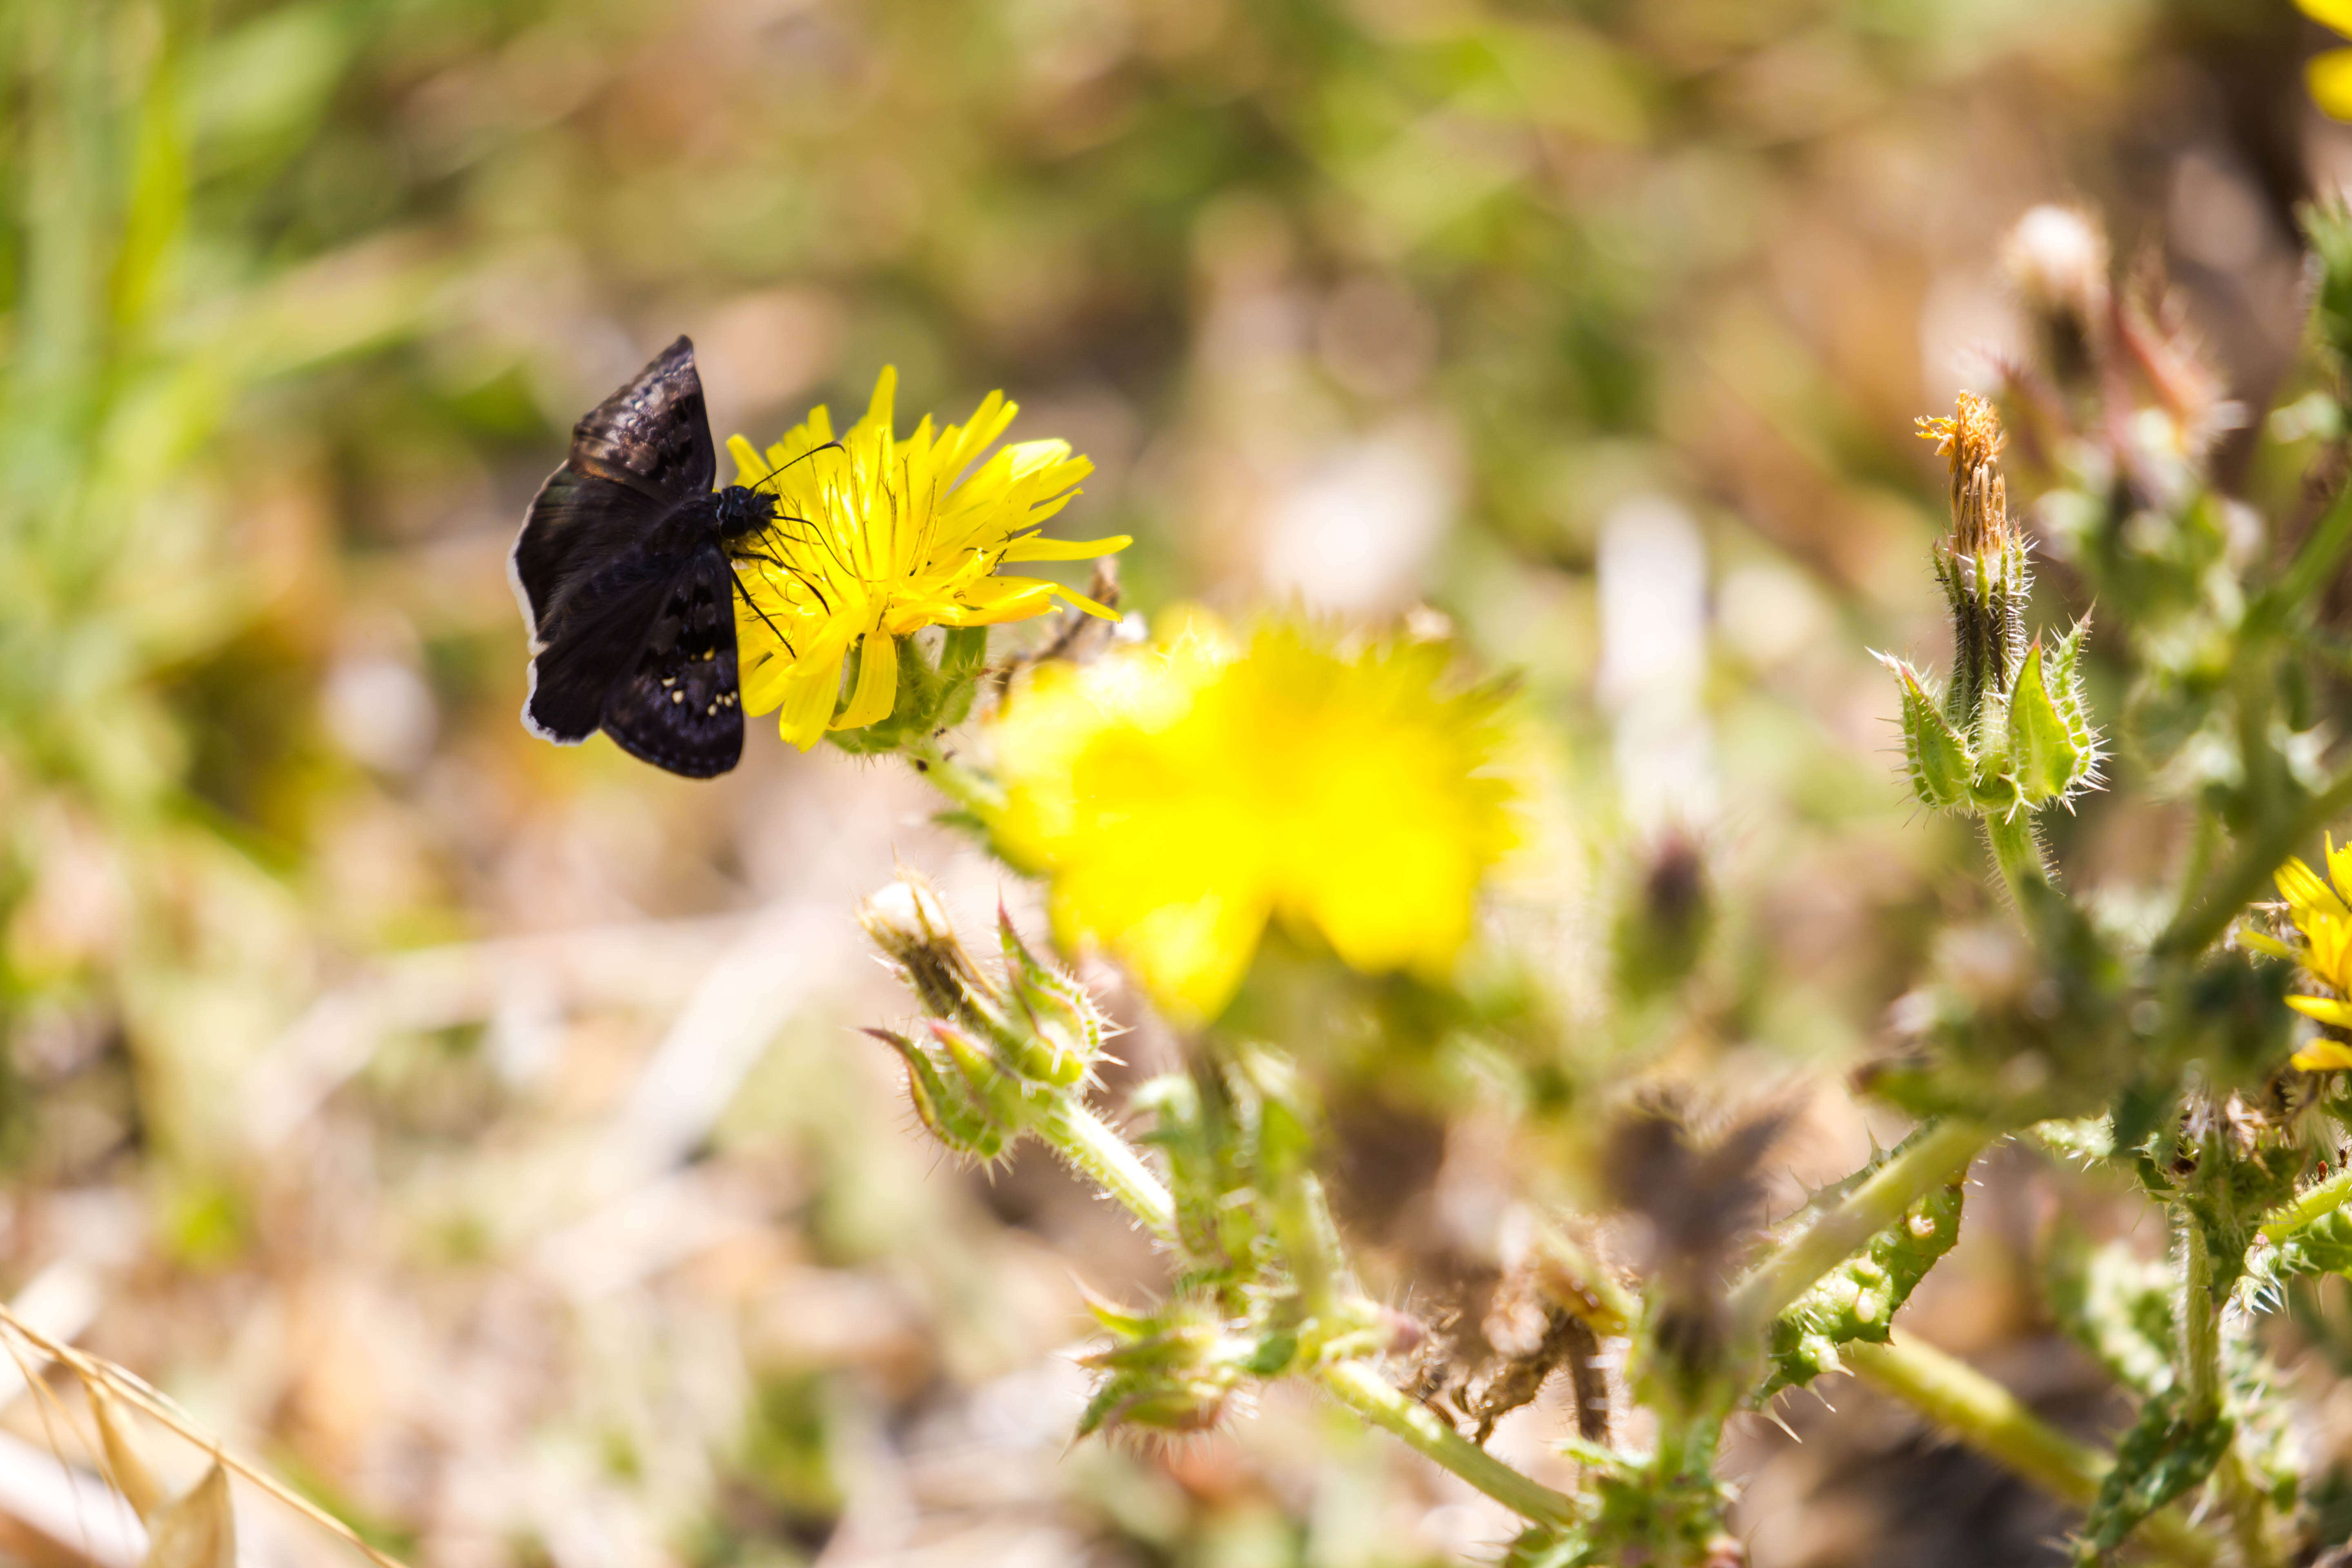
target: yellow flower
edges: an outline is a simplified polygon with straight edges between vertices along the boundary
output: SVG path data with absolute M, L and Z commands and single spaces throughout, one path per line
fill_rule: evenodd
M 2305 63 L 2306 87 L 2316 105 L 2328 115 L 2339 121 L 2352 121 L 2352 48 L 2336 48 L 2320 53 Z M 2307 16 L 2338 33 L 2352 36 L 2352 0 L 2296 0 L 2297 7 Z
M 1159 647 L 1117 651 L 1087 666 L 1045 665 L 990 727 L 1006 800 L 992 823 L 999 848 L 1016 865 L 1050 877 L 1052 915 L 1065 942 L 1093 938 L 1119 957 L 1165 1010 L 1186 1021 L 1216 1016 L 1237 990 L 1270 919 L 1318 937 L 1359 971 L 1444 973 L 1470 931 L 1481 875 L 1513 844 L 1512 786 L 1496 769 L 1508 735 L 1493 697 L 1441 690 L 1449 656 L 1441 647 L 1389 640 L 1348 651 L 1309 627 L 1266 623 L 1241 646 L 1215 623 L 1198 616 Z
M 1013 421 L 1018 407 L 992 392 L 966 426 L 934 430 L 929 416 L 903 441 L 892 433 L 896 369 L 884 368 L 866 415 L 836 441 L 824 406 L 762 455 L 739 434 L 727 446 L 740 470 L 736 482 L 776 496 L 777 525 L 757 542 L 764 558 L 739 559 L 738 639 L 743 703 L 750 714 L 779 710 L 782 739 L 805 751 L 828 729 L 859 729 L 889 717 L 898 689 L 898 640 L 927 626 L 984 626 L 1045 614 L 1057 596 L 1091 614 L 1111 618 L 1111 610 L 1048 581 L 994 574 L 1007 563 L 1082 559 L 1123 549 L 1127 536 L 1081 542 L 1045 540 L 1033 531 L 1068 502 L 1093 465 L 1058 439 L 1010 444 L 971 467 Z M 844 665 L 856 653 L 857 677 L 845 706 L 840 705 Z
M 2352 844 L 2338 849 L 2328 837 L 2326 860 L 2335 888 L 2300 858 L 2290 858 L 2274 878 L 2302 941 L 2294 947 L 2256 931 L 2241 931 L 2241 941 L 2253 949 L 2296 963 L 2310 976 L 2344 995 L 2352 995 L 2352 911 L 2336 889 L 2352 888 Z M 2294 1055 L 2292 1064 L 2307 1071 L 2352 1068 L 2352 1046 L 2322 1037 Z M 2324 1024 L 2352 1030 L 2352 1003 L 2335 998 L 2298 994 L 2286 997 L 2289 1005 Z

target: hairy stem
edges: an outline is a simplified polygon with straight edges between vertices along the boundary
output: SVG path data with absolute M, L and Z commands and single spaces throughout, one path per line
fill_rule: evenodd
M 1827 1274 L 1879 1233 L 1897 1222 L 1921 1196 L 1961 1175 L 2000 1131 L 1982 1123 L 1955 1118 L 1936 1121 L 1811 1225 L 1763 1258 L 1734 1289 L 1730 1300 L 1732 1321 L 1740 1332 L 1755 1336 Z
M 2114 1460 L 2108 1456 L 2049 1426 L 2004 1387 L 1961 1362 L 1899 1332 L 1885 1344 L 1857 1342 L 1840 1347 L 1840 1355 L 1850 1368 L 1921 1413 L 1967 1444 L 2070 1504 L 2087 1507 Z M 2217 1540 L 2186 1523 L 2174 1509 L 2154 1514 L 2141 1525 L 2137 1538 L 2156 1554 L 2184 1568 L 2210 1568 L 2220 1557 Z
M 1981 818 L 1996 866 L 2019 913 L 2030 922 L 2037 920 L 2043 906 L 2056 897 L 2056 889 L 2030 817 L 2021 812 L 2012 816 L 1988 812 Z
M 1152 1230 L 1164 1236 L 1174 1230 L 1175 1208 L 1171 1194 L 1130 1143 L 1108 1123 L 1072 1099 L 1061 1099 L 1043 1115 L 1034 1131 L 1074 1166 Z
M 933 737 L 906 745 L 900 752 L 925 780 L 961 808 L 984 821 L 1001 811 L 1004 805 L 1004 793 L 995 781 L 954 761 Z
M 2182 1315 L 2183 1384 L 2191 1420 L 2209 1419 L 2222 1414 L 2229 1397 L 2222 1359 L 2222 1316 L 2229 1298 L 2226 1289 L 2217 1293 L 2217 1265 L 2202 1226 L 2191 1221 L 2185 1225 L 2185 1260 Z M 2215 1489 L 2230 1522 L 2241 1562 L 2249 1568 L 2262 1568 L 2276 1560 L 2266 1532 L 2268 1503 L 2233 1442 L 2223 1452 L 2214 1470 Z
M 1321 1366 L 1315 1374 L 1318 1382 L 1348 1406 L 1490 1498 L 1532 1521 L 1560 1527 L 1574 1522 L 1578 1513 L 1572 1499 L 1517 1471 L 1466 1439 L 1433 1412 L 1389 1384 L 1373 1366 L 1360 1360 L 1342 1360 Z

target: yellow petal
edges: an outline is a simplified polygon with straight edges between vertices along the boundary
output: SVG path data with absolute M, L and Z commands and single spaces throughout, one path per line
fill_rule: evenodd
M 2305 958 L 2301 952 L 2263 933 L 2241 930 L 2237 938 L 2242 945 L 2267 955 L 2300 963 Z
M 740 434 L 730 436 L 726 448 L 738 466 L 736 483 L 742 486 L 755 485 L 769 478 L 774 470 L 766 463 L 750 441 Z
M 2352 0 L 2295 0 L 2296 6 L 2306 16 L 2340 33 L 2352 35 Z
M 2333 49 L 2307 60 L 2305 69 L 2306 87 L 2315 103 L 2323 112 L 2338 121 L 2352 121 L 2352 49 Z
M 2274 880 L 2282 894 L 2295 910 L 2298 925 L 2302 923 L 2306 910 L 2317 910 L 2339 920 L 2352 919 L 2352 913 L 2331 888 L 2299 858 L 2291 858 L 2274 875 Z
M 2320 1071 L 2352 1068 L 2352 1047 L 2335 1040 L 2318 1039 L 2294 1055 L 2291 1060 L 2293 1066 L 2305 1071 Z
M 894 708 L 898 661 L 898 639 L 885 632 L 870 631 L 861 640 L 859 673 L 851 700 L 839 716 L 832 720 L 829 728 L 835 730 L 861 729 L 888 717 Z
M 2295 994 L 2284 998 L 2289 1006 L 2322 1023 L 2346 1028 L 2352 1028 L 2352 1005 L 2341 1000 Z
M 1055 587 L 1055 595 L 1084 613 L 1099 619 L 1116 622 L 1120 618 L 1117 611 L 1097 602 L 1087 596 L 1065 588 Z
M 1089 541 L 1058 541 L 1032 535 L 1014 541 L 1007 546 L 1000 559 L 1005 563 L 1044 561 L 1065 561 L 1088 559 L 1118 552 L 1132 543 L 1132 536 L 1119 535 Z

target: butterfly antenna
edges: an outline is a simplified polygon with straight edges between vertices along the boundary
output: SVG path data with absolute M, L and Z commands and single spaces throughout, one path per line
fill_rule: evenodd
M 751 488 L 755 492 L 797 464 L 826 450 L 846 450 L 841 441 L 837 438 L 813 447 L 808 451 L 776 468 Z

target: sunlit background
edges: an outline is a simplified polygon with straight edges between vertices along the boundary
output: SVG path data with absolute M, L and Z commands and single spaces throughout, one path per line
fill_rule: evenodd
M 892 1057 L 854 1029 L 907 1008 L 859 943 L 851 904 L 908 863 L 974 917 L 1035 900 L 949 830 L 902 764 L 788 750 L 757 720 L 740 771 L 707 785 L 524 733 L 525 644 L 503 557 L 573 420 L 680 331 L 696 339 L 715 429 L 771 441 L 819 401 L 853 414 L 889 363 L 906 411 L 961 419 L 992 387 L 1098 466 L 1058 531 L 1133 535 L 1125 606 L 1300 605 L 1354 624 L 1450 625 L 1480 666 L 1518 671 L 1554 783 L 1512 895 L 1586 942 L 1651 845 L 1692 834 L 1726 889 L 1738 1004 L 1678 1063 L 1703 1094 L 1763 1089 L 1820 1107 L 1782 1156 L 1784 1208 L 1867 1146 L 1842 1089 L 1943 912 L 1984 901 L 1965 830 L 1914 818 L 1891 770 L 1893 692 L 1867 649 L 1943 656 L 1927 545 L 1941 521 L 1940 472 L 1910 425 L 2023 348 L 2000 247 L 2036 203 L 2104 210 L 2118 258 L 2166 268 L 2234 392 L 2265 407 L 2302 331 L 2292 204 L 2352 174 L 2352 144 L 2306 106 L 2298 68 L 2320 37 L 2284 5 L 2222 0 L 320 0 L 287 5 L 5 0 L 0 44 L 0 1283 L 28 1315 L 135 1368 L 391 1550 L 437 1568 L 841 1563 L 1375 1565 L 1495 1555 L 1509 1517 L 1303 1391 L 1164 1448 L 1068 1440 L 1085 1390 L 1077 1283 L 1136 1295 L 1160 1282 L 1146 1242 L 1034 1150 L 992 1173 L 942 1162 L 912 1126 Z M 1757 1565 L 2029 1562 L 2064 1516 L 1847 1384 L 1788 1412 L 1806 1447 L 1756 1420 L 1734 1445 Z M 1444 1116 L 1370 1092 L 1338 1105 L 1339 1207 L 1404 1297 L 1414 1259 L 1490 1250 L 1523 1190 L 1489 1113 Z M 2025 1285 L 2058 1178 L 2018 1154 L 1996 1161 L 1967 1238 L 1906 1321 L 2085 1431 L 2116 1413 L 2096 1368 L 2052 1337 Z M 104 1505 L 75 1501 L 42 1402 L 16 1397 L 0 1436 L 0 1552 L 127 1568 Z M 2163 839 L 2092 807 L 2061 838 L 2072 875 L 2150 870 Z M 249 1560 L 324 1563 L 344 1549 L 250 1497 L 240 1500 Z M 1507 1422 L 1496 1447 L 1538 1470 L 1563 1419 L 1557 1397 Z M 1174 1058 L 1147 1027 L 1111 1091 Z

